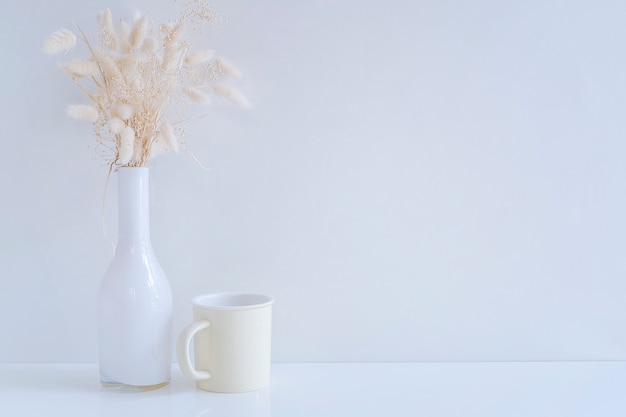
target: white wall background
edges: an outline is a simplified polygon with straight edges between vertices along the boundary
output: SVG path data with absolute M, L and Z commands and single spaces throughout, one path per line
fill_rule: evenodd
M 199 293 L 227 290 L 261 291 L 275 295 L 274 361 L 568 360 L 626 358 L 626 131 L 624 122 L 626 89 L 626 3 L 620 0 L 331 1 L 217 0 L 212 4 L 227 21 L 206 43 L 238 64 L 247 76 L 239 85 L 255 105 L 249 113 L 219 101 L 208 117 L 189 125 L 188 145 L 210 170 L 204 171 L 183 154 L 155 160 L 152 172 L 152 242 L 174 289 L 176 333 L 192 318 L 188 299 Z M 66 0 L 63 4 L 32 0 L 0 4 L 2 143 L 0 155 L 0 362 L 96 361 L 95 298 L 98 282 L 112 256 L 115 237 L 115 180 L 109 188 L 106 208 L 107 234 L 103 234 L 101 216 L 106 169 L 95 156 L 91 126 L 65 117 L 65 105 L 84 101 L 80 93 L 56 66 L 60 59 L 40 53 L 43 38 L 74 21 L 91 30 L 97 12 L 110 6 L 115 16 L 129 18 L 136 8 L 161 21 L 175 16 L 179 7 L 172 1 Z

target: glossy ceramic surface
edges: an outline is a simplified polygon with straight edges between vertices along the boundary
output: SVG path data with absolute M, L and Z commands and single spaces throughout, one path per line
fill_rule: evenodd
M 98 325 L 100 376 L 104 387 L 133 390 L 149 390 L 163 387 L 170 379 L 172 311 L 172 295 L 170 285 L 153 251 L 150 239 L 149 180 L 149 168 L 121 168 L 118 173 L 119 183 L 118 195 L 119 225 L 119 235 L 114 257 L 101 282 L 98 298 Z
M 243 392 L 261 389 L 269 384 L 271 355 L 271 309 L 274 300 L 265 294 L 223 293 L 199 296 L 192 300 L 194 321 L 181 332 L 177 344 L 177 356 L 182 372 L 196 381 L 197 387 L 207 391 L 220 392 Z M 195 367 L 191 364 L 190 349 L 192 340 L 194 341 Z

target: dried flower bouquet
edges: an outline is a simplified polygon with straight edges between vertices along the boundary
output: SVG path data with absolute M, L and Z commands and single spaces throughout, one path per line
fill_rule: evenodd
M 244 107 L 249 107 L 249 102 L 243 94 L 233 87 L 222 82 L 223 77 L 241 78 L 240 72 L 226 60 L 215 56 L 215 51 L 208 49 L 195 49 L 189 39 L 183 38 L 187 29 L 198 36 L 217 15 L 200 0 L 193 0 L 194 8 L 184 7 L 179 18 L 156 27 L 146 16 L 135 17 L 132 23 L 121 21 L 117 30 L 109 8 L 100 13 L 97 42 L 91 42 L 78 25 L 79 38 L 86 45 L 89 55 L 87 59 L 76 59 L 63 66 L 64 71 L 68 74 L 91 103 L 68 106 L 69 116 L 92 122 L 98 145 L 97 150 L 112 168 L 123 166 L 144 166 L 151 157 L 167 152 L 177 152 L 185 145 L 180 139 L 184 132 L 184 113 L 190 105 L 209 103 L 212 93 L 225 97 Z M 78 37 L 69 29 L 60 29 L 44 41 L 43 51 L 51 55 L 73 51 Z

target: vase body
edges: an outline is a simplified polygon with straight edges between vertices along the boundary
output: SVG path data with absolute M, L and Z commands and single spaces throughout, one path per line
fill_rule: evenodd
M 149 168 L 119 168 L 118 173 L 118 240 L 113 258 L 101 282 L 98 295 L 98 338 L 100 379 L 104 387 L 124 390 L 147 390 L 160 388 L 169 382 L 171 369 L 172 299 L 171 287 L 154 253 L 150 239 L 149 178 Z

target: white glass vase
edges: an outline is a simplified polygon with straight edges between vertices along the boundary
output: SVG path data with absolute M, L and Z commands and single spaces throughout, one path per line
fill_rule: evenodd
M 114 257 L 101 282 L 98 297 L 98 336 L 100 379 L 103 386 L 123 390 L 148 390 L 160 388 L 169 383 L 171 370 L 172 294 L 168 280 L 155 256 L 150 238 L 149 181 L 149 168 L 138 167 L 134 168 L 119 168 L 118 173 L 118 239 Z

